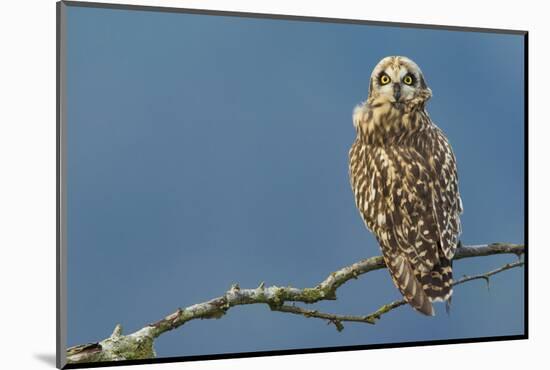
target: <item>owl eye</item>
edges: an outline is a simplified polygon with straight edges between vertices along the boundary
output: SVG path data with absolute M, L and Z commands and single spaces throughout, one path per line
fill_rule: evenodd
M 413 77 L 411 75 L 407 75 L 403 78 L 403 82 L 407 85 L 412 85 L 413 83 Z
M 390 81 L 390 77 L 385 74 L 383 74 L 380 78 L 380 83 L 381 85 L 385 85 L 389 83 Z

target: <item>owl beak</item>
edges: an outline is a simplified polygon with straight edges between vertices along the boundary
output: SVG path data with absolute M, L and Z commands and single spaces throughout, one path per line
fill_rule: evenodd
M 393 87 L 394 97 L 396 102 L 400 100 L 401 94 L 401 89 L 400 84 L 394 84 Z

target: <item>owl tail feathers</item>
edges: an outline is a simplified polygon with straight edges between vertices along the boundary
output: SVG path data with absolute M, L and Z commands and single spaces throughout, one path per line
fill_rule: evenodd
M 389 258 L 384 254 L 385 261 L 393 281 L 396 286 L 400 291 L 406 302 L 416 310 L 428 316 L 434 316 L 435 312 L 432 305 L 431 300 L 424 290 L 420 281 L 416 277 L 412 268 L 404 255 L 399 255 Z
M 453 291 L 452 288 L 452 270 L 451 261 L 445 258 L 440 258 L 440 264 L 434 266 L 432 270 L 427 272 L 421 272 L 419 279 L 424 291 L 432 302 L 445 301 L 450 305 L 451 296 Z

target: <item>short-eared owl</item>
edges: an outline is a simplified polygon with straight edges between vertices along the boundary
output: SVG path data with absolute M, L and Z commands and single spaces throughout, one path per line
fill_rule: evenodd
M 349 173 L 356 204 L 366 225 L 376 236 L 392 279 L 406 301 L 417 310 L 427 315 L 435 315 L 431 301 L 449 300 L 452 293 L 452 259 L 456 250 L 461 227 L 459 216 L 462 212 L 455 158 L 446 136 L 431 120 L 425 108 L 426 103 L 432 94 L 426 83 L 420 68 L 410 59 L 400 56 L 391 56 L 381 60 L 371 74 L 368 99 L 354 109 L 353 122 L 358 134 L 349 152 Z

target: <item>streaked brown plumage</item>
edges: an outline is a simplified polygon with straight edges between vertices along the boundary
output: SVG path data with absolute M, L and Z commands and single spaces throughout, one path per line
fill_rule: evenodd
M 372 72 L 368 99 L 354 110 L 353 121 L 358 135 L 350 150 L 349 174 L 356 204 L 366 225 L 376 236 L 392 279 L 406 301 L 417 310 L 427 315 L 434 315 L 432 301 L 450 299 L 452 292 L 452 262 L 461 229 L 459 216 L 463 210 L 458 188 L 458 179 L 455 158 L 448 140 L 443 133 L 431 120 L 424 106 L 432 94 L 418 66 L 408 58 L 396 56 L 382 59 Z

